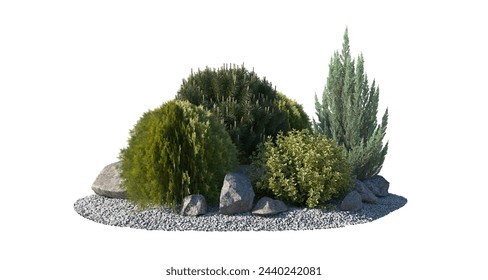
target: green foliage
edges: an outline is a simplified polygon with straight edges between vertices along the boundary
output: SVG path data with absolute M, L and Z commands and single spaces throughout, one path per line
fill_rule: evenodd
M 250 72 L 243 67 L 234 66 L 230 67 L 224 66 L 219 69 L 207 69 L 191 74 L 182 84 L 177 94 L 176 99 L 187 100 L 196 105 L 201 105 L 214 113 L 225 126 L 238 150 L 240 163 L 250 163 L 250 157 L 255 150 L 258 144 L 264 142 L 268 136 L 275 137 L 279 131 L 286 132 L 292 128 L 301 129 L 305 127 L 302 119 L 306 116 L 298 105 L 290 102 L 283 97 L 279 98 L 276 91 L 266 79 L 260 79 L 254 71 Z M 277 104 L 278 100 L 282 100 L 282 106 L 289 108 L 289 112 L 282 111 Z
M 295 100 L 290 99 L 283 94 L 279 92 L 277 94 L 276 103 L 279 110 L 285 113 L 286 124 L 288 129 L 286 130 L 294 129 L 298 130 L 307 129 L 311 129 L 310 121 L 308 116 L 305 112 L 302 105 L 298 104 Z
M 121 161 L 121 175 L 124 184 L 127 189 L 127 198 L 134 203 L 142 207 L 158 206 L 162 205 L 176 207 L 186 195 L 195 194 L 203 194 L 209 203 L 216 203 L 219 197 L 221 185 L 226 172 L 234 168 L 237 162 L 237 151 L 225 129 L 211 113 L 186 101 L 174 100 L 164 104 L 159 108 L 145 113 L 131 131 L 127 147 L 121 150 L 119 157 Z
M 307 129 L 300 131 L 292 130 L 286 135 L 280 133 L 274 142 L 270 139 L 261 145 L 253 163 L 253 179 L 256 190 L 259 195 L 270 195 L 289 203 L 306 206 L 312 208 L 318 206 L 325 206 L 329 200 L 344 197 L 351 188 L 351 171 L 348 163 L 341 148 L 336 146 L 335 142 L 320 134 L 313 134 Z
M 316 111 L 318 122 L 314 122 L 314 127 L 317 132 L 324 134 L 331 138 L 344 147 L 348 155 L 348 159 L 352 167 L 353 174 L 359 179 L 365 179 L 380 173 L 388 148 L 388 142 L 383 146 L 383 139 L 386 133 L 388 114 L 388 108 L 384 113 L 381 124 L 377 124 L 377 118 L 379 95 L 379 89 L 374 80 L 370 87 L 364 69 L 364 59 L 361 54 L 356 61 L 351 58 L 349 44 L 348 30 L 346 29 L 344 36 L 343 48 L 340 54 L 336 51 L 331 59 L 327 81 L 322 98 L 322 104 L 315 95 Z

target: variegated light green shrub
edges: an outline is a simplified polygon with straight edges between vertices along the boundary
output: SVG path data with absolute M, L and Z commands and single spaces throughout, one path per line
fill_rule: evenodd
M 279 133 L 275 141 L 269 140 L 260 146 L 253 162 L 253 179 L 257 193 L 261 195 L 268 195 L 292 204 L 310 207 L 324 206 L 332 199 L 344 197 L 351 189 L 351 169 L 342 149 L 324 135 L 314 134 L 308 130 L 297 131 L 293 130 L 287 134 Z

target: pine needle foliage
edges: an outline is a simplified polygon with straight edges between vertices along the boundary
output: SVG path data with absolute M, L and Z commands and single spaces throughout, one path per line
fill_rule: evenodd
M 142 208 L 157 206 L 169 206 L 174 208 L 181 203 L 184 197 L 191 194 L 203 194 L 208 202 L 216 204 L 220 194 L 220 190 L 225 174 L 237 165 L 237 151 L 225 129 L 211 113 L 186 101 L 173 100 L 154 110 L 150 110 L 143 115 L 131 131 L 127 147 L 121 150 L 119 157 L 121 161 L 121 175 L 123 183 L 127 190 L 127 198 L 134 203 Z
M 383 139 L 385 135 L 388 121 L 388 108 L 384 113 L 380 125 L 377 121 L 379 94 L 379 88 L 374 80 L 370 86 L 367 75 L 364 70 L 364 59 L 362 54 L 358 56 L 357 61 L 351 58 L 348 31 L 346 27 L 341 54 L 337 50 L 332 57 L 329 66 L 329 72 L 326 85 L 322 97 L 321 103 L 315 95 L 315 102 L 317 123 L 314 119 L 314 129 L 318 132 L 330 137 L 345 148 L 354 175 L 360 180 L 372 177 L 380 172 L 388 149 L 388 142 L 383 146 Z
M 325 206 L 330 200 L 343 198 L 351 189 L 351 173 L 350 166 L 341 147 L 337 146 L 335 142 L 323 135 L 305 129 L 301 131 L 293 130 L 286 134 L 280 133 L 273 142 L 271 138 L 260 146 L 254 159 L 252 176 L 256 191 L 261 196 L 272 196 L 292 204 L 313 208 L 319 206 Z
M 207 68 L 196 72 L 192 71 L 189 77 L 184 80 L 176 96 L 177 99 L 186 100 L 196 105 L 201 105 L 215 114 L 222 124 L 224 124 L 238 150 L 239 161 L 243 164 L 249 164 L 251 155 L 255 151 L 258 144 L 264 142 L 268 136 L 275 137 L 279 131 L 285 132 L 293 128 L 300 129 L 305 128 L 303 123 L 308 123 L 308 117 L 300 112 L 296 115 L 290 115 L 279 107 L 277 101 L 282 100 L 283 106 L 292 106 L 294 111 L 295 104 L 288 103 L 284 98 L 279 98 L 276 90 L 266 78 L 262 79 L 253 71 L 249 71 L 243 66 L 225 65 L 218 69 Z M 294 118 L 289 121 L 289 117 Z M 296 119 L 296 117 L 305 119 Z
M 276 102 L 279 110 L 284 112 L 285 114 L 286 123 L 285 124 L 287 128 L 286 131 L 293 129 L 298 130 L 309 129 L 313 128 L 311 126 L 310 120 L 308 116 L 304 110 L 302 105 L 297 103 L 295 100 L 289 98 L 282 93 L 278 92 L 277 95 L 277 100 Z

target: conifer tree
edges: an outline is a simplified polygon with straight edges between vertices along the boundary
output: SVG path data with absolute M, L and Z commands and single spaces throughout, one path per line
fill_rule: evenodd
M 314 119 L 314 127 L 317 132 L 324 134 L 331 138 L 344 147 L 353 170 L 353 174 L 359 179 L 365 179 L 380 173 L 388 148 L 388 142 L 383 146 L 383 139 L 386 132 L 388 116 L 388 108 L 384 114 L 380 125 L 377 121 L 379 94 L 379 89 L 374 80 L 369 87 L 368 78 L 364 70 L 364 59 L 362 54 L 358 56 L 357 61 L 351 58 L 348 33 L 347 27 L 344 34 L 344 39 L 341 54 L 337 50 L 332 57 L 329 66 L 329 73 L 322 97 L 321 103 L 315 95 L 315 102 L 317 123 Z
M 218 69 L 207 68 L 201 71 L 192 72 L 188 78 L 184 80 L 176 96 L 179 100 L 187 100 L 196 105 L 201 105 L 215 114 L 228 131 L 239 152 L 239 160 L 241 164 L 247 164 L 251 162 L 251 156 L 256 150 L 258 145 L 266 140 L 268 136 L 275 137 L 280 131 L 285 132 L 294 129 L 301 130 L 310 126 L 308 117 L 298 103 L 277 92 L 275 87 L 265 78 L 261 79 L 253 70 L 249 71 L 243 66 L 225 65 Z

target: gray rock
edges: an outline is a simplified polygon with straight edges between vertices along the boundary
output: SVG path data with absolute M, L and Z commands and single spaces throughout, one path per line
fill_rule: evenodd
M 184 216 L 195 216 L 202 215 L 207 213 L 207 206 L 206 201 L 204 196 L 200 194 L 194 194 L 196 195 L 191 195 L 187 196 L 183 199 L 182 210 L 181 208 L 180 214 Z
M 361 195 L 362 201 L 362 202 L 371 203 L 377 203 L 378 199 L 370 189 L 366 187 L 366 185 L 362 182 L 354 178 L 353 183 L 355 186 L 355 190 Z
M 341 204 L 341 210 L 355 212 L 363 208 L 362 198 L 360 194 L 357 191 L 353 190 L 344 198 Z
M 219 213 L 229 215 L 251 211 L 254 197 L 254 192 L 249 178 L 245 175 L 241 173 L 230 172 L 226 174 L 220 196 Z
M 104 167 L 92 185 L 92 189 L 96 194 L 112 198 L 126 198 L 126 190 L 121 185 L 121 179 L 118 167 L 120 164 L 120 162 L 116 162 L 111 164 Z
M 262 197 L 257 203 L 253 209 L 252 214 L 259 215 L 273 215 L 282 212 L 287 211 L 288 209 L 284 202 L 267 197 Z
M 377 196 L 380 197 L 384 197 L 388 195 L 390 193 L 388 192 L 389 186 L 389 182 L 381 176 L 380 175 L 376 175 L 371 178 L 364 180 L 363 181 L 367 188 Z

